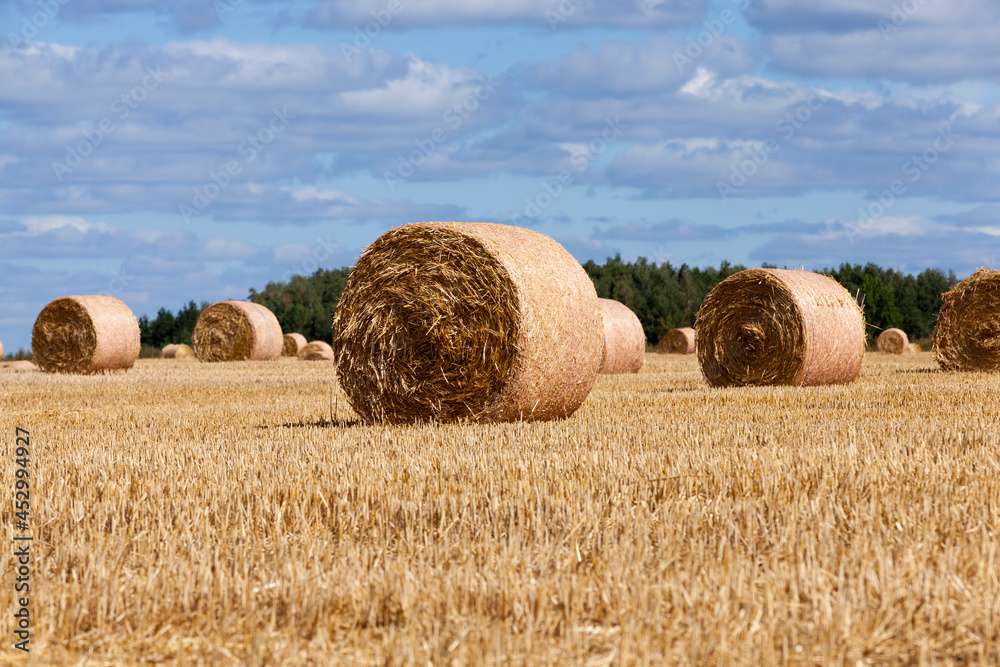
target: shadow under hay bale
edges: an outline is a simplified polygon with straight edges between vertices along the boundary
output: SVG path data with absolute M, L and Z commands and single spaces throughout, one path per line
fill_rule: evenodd
M 32 346 L 33 360 L 42 371 L 51 372 L 87 374 L 131 368 L 138 357 L 140 349 L 140 332 L 138 322 L 128 306 L 115 297 L 103 295 L 61 297 L 47 304 L 37 318 L 32 331 Z
M 604 331 L 604 354 L 600 374 L 613 374 L 638 373 L 643 364 L 645 353 L 646 338 L 640 321 L 633 311 L 618 301 L 607 299 L 599 299 Z
M 340 382 L 354 410 L 368 422 L 548 420 L 567 417 L 577 410 L 593 387 L 603 356 L 603 327 L 594 285 L 578 262 L 555 240 L 531 230 L 498 224 L 433 222 L 401 226 L 382 235 L 360 257 L 349 278 L 333 322 L 333 345 Z
M 861 309 L 848 292 L 831 278 L 807 271 L 771 269 L 749 269 L 730 276 L 709 293 L 699 311 L 695 328 L 697 354 L 704 378 L 712 386 L 790 385 L 807 386 L 850 383 L 860 372 L 865 350 L 865 325 Z
M 161 356 L 165 359 L 188 360 L 194 360 L 196 357 L 194 350 L 189 346 L 185 344 L 169 344 L 164 347 Z
M 192 337 L 193 346 L 198 360 L 205 362 L 238 361 L 271 361 L 279 358 L 284 344 L 284 340 L 280 325 L 272 312 L 260 304 L 241 301 L 226 301 L 213 304 L 202 312 L 196 324 Z
M 943 296 L 943 302 L 932 337 L 933 352 L 940 367 L 945 370 L 1000 372 L 1000 271 L 989 269 L 981 269 L 958 284 Z
M 910 345 L 907 334 L 903 331 L 897 328 L 890 328 L 882 332 L 877 339 L 877 348 L 879 352 L 886 354 L 901 354 L 908 351 Z
M 300 360 L 305 361 L 334 361 L 334 356 L 333 350 L 330 345 L 323 341 L 312 341 L 303 347 L 297 355 Z
M 657 353 L 678 354 L 694 354 L 696 350 L 696 339 L 695 330 L 689 327 L 671 329 L 664 335 L 658 343 L 656 349 Z
M 307 344 L 306 338 L 301 333 L 289 333 L 283 335 L 283 347 L 281 355 L 287 357 L 298 357 L 300 352 Z

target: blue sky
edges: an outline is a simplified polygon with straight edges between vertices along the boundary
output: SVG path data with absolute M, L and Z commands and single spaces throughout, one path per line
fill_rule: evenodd
M 819 268 L 870 261 L 914 273 L 931 266 L 967 275 L 980 266 L 1000 266 L 997 178 L 1000 173 L 1000 5 L 993 0 L 626 0 L 334 0 L 282 3 L 265 0 L 0 0 L 0 339 L 8 351 L 29 346 L 32 322 L 47 301 L 69 294 L 111 293 L 141 315 L 202 301 L 247 297 L 249 289 L 322 267 L 345 267 L 384 230 L 407 222 L 427 220 L 497 221 L 529 226 L 560 240 L 580 261 L 615 255 L 703 266 L 721 261 Z

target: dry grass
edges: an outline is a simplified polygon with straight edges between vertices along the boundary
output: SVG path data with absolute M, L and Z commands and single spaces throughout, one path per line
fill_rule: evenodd
M 118 664 L 159 661 L 177 664 L 726 664 L 998 664 L 1000 648 L 1000 375 L 938 372 L 930 353 L 890 357 L 869 353 L 860 380 L 849 386 L 708 389 L 693 356 L 649 355 L 638 375 L 603 376 L 576 415 L 560 422 L 370 428 L 358 422 L 339 391 L 330 425 L 332 374 L 326 365 L 295 362 L 200 364 L 141 359 L 128 374 L 109 376 L 4 373 L 0 431 L 9 453 L 16 425 L 32 432 L 35 567 L 31 603 L 38 619 L 32 646 L 38 664 Z M 0 619 L 1 662 L 14 663 L 10 612 Z M 12 610 L 10 574 L 0 593 L 0 609 Z M 0 571 L 13 572 L 12 549 L 0 549 Z M 12 456 L 5 457 L 4 484 L 12 487 Z M 12 526 L 12 508 L 4 502 L 1 519 Z

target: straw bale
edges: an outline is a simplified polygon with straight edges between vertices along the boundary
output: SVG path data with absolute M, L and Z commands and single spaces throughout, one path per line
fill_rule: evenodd
M 305 361 L 334 361 L 334 355 L 333 350 L 327 342 L 317 340 L 309 343 L 302 348 L 297 355 L 300 360 Z
M 5 362 L 0 363 L 0 369 L 19 371 L 35 371 L 39 369 L 37 367 L 33 362 L 25 360 L 21 360 L 17 361 Z
M 943 370 L 981 371 L 1000 372 L 1000 270 L 981 269 L 943 295 L 943 302 L 932 337 L 933 350 L 937 361 Z
M 163 348 L 161 357 L 165 359 L 192 360 L 196 358 L 194 351 L 191 347 L 185 344 L 169 344 Z
M 234 361 L 267 361 L 279 359 L 283 348 L 284 340 L 280 325 L 272 312 L 260 304 L 242 301 L 223 301 L 211 305 L 202 312 L 196 324 L 192 337 L 193 347 L 198 359 L 205 362 Z
M 340 382 L 354 410 L 365 420 L 398 423 L 422 421 L 484 421 L 547 420 L 571 416 L 590 393 L 603 359 L 603 327 L 594 286 L 578 262 L 555 240 L 531 230 L 501 224 L 433 222 L 401 226 L 382 235 L 360 257 L 349 278 L 333 322 L 333 345 Z
M 140 332 L 137 320 L 128 306 L 115 297 L 104 295 L 60 297 L 45 306 L 35 321 L 32 334 L 32 349 L 33 359 L 40 369 L 47 372 L 89 374 L 107 371 L 130 369 L 134 364 L 140 350 Z
M 640 321 L 633 311 L 618 301 L 607 299 L 598 299 L 603 322 L 604 336 L 604 354 L 600 374 L 638 373 L 643 364 L 645 354 L 646 338 Z
M 283 343 L 282 356 L 298 357 L 299 353 L 307 344 L 306 338 L 301 333 L 289 333 L 283 335 Z
M 887 354 L 901 354 L 908 350 L 909 344 L 908 336 L 905 332 L 897 328 L 885 329 L 878 337 L 877 342 L 877 347 L 879 352 Z
M 4 355 L 4 349 L 1 341 L 0 344 L 0 359 L 2 359 Z
M 908 353 L 921 353 L 922 349 L 919 344 L 915 343 L 909 343 L 905 352 Z
M 808 386 L 850 383 L 858 376 L 865 352 L 865 326 L 861 309 L 845 289 L 829 277 L 802 270 L 750 269 L 735 274 L 718 284 L 704 300 L 696 320 L 696 348 L 703 375 L 708 383 L 715 386 L 781 385 Z
M 658 353 L 685 354 L 694 354 L 696 350 L 695 340 L 696 342 L 695 330 L 689 327 L 671 329 L 664 335 L 658 343 L 656 349 Z

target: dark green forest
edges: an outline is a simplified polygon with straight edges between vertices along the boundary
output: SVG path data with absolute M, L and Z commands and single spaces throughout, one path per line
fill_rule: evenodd
M 591 260 L 582 265 L 593 281 L 599 296 L 623 302 L 637 314 L 652 345 L 671 328 L 694 325 L 702 299 L 722 280 L 745 267 L 724 262 L 718 267 L 703 268 L 651 263 L 642 257 L 634 262 L 625 262 L 618 255 L 600 265 Z M 863 304 L 870 337 L 875 338 L 880 330 L 891 327 L 901 328 L 913 339 L 927 339 L 932 331 L 941 302 L 941 294 L 958 282 L 954 273 L 928 269 L 915 276 L 869 264 L 864 266 L 847 264 L 821 271 L 834 278 Z M 333 270 L 319 269 L 310 276 L 295 276 L 288 282 L 271 282 L 261 291 L 250 289 L 249 300 L 266 306 L 275 314 L 284 332 L 300 332 L 309 340 L 330 340 L 332 317 L 351 270 L 347 267 Z M 208 304 L 196 305 L 192 300 L 176 314 L 161 308 L 154 319 L 143 316 L 140 322 L 143 345 L 158 348 L 170 343 L 188 343 L 199 314 Z

